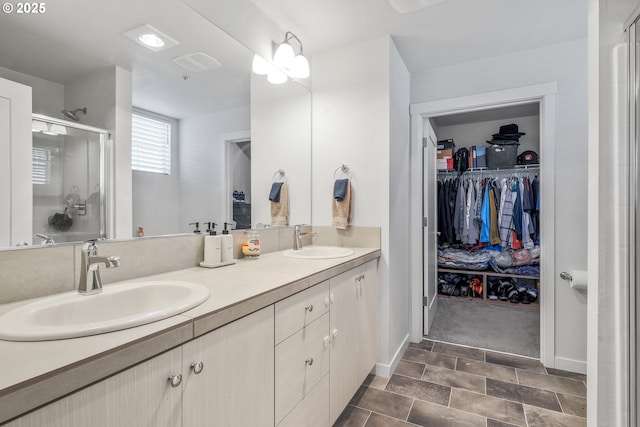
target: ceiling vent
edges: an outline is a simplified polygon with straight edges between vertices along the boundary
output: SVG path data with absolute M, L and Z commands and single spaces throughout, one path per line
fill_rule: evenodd
M 389 0 L 389 2 L 399 13 L 404 14 L 412 12 L 432 5 L 444 0 Z
M 210 70 L 221 67 L 221 63 L 214 58 L 202 52 L 195 52 L 173 58 L 173 62 L 191 72 L 200 72 Z

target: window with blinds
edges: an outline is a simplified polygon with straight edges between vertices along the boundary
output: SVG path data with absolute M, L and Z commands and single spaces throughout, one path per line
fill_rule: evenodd
M 32 180 L 33 184 L 50 184 L 51 180 L 52 158 L 52 153 L 50 148 L 38 147 L 33 146 L 32 149 Z
M 163 120 L 139 114 L 133 113 L 132 118 L 132 170 L 169 175 L 171 170 L 171 123 Z

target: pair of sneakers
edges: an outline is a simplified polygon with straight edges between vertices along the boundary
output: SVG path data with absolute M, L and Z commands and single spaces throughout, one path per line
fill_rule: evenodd
M 511 281 L 507 280 L 495 280 L 490 282 L 489 281 L 488 299 L 493 300 L 501 300 L 505 301 L 509 300 L 513 296 L 513 292 L 517 292 L 515 285 Z

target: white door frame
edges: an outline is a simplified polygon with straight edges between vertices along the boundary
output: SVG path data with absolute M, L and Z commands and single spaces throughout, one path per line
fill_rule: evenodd
M 410 105 L 411 124 L 411 236 L 415 236 L 411 242 L 411 342 L 419 342 L 423 336 L 423 328 L 422 205 L 422 155 L 422 143 L 424 135 L 424 121 L 430 118 L 459 113 L 532 103 L 540 103 L 540 143 L 541 209 L 540 216 L 541 228 L 540 232 L 541 248 L 541 281 L 543 288 L 540 294 L 540 359 L 546 367 L 555 367 L 555 264 L 555 230 L 554 184 L 555 156 L 555 97 L 558 85 L 554 82 L 546 83 L 518 88 L 415 104 Z
M 233 194 L 232 181 L 230 177 L 231 171 L 230 144 L 235 143 L 251 141 L 251 130 L 245 130 L 243 131 L 231 132 L 222 134 L 221 138 L 224 143 L 225 157 L 225 166 L 224 177 L 226 193 L 225 196 L 225 209 L 226 217 L 229 221 L 233 219 L 233 207 L 232 200 Z

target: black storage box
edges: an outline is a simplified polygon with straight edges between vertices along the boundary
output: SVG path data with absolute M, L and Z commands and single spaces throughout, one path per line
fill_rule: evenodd
M 502 145 L 498 146 L 494 145 L 487 147 L 486 151 L 487 161 L 487 166 L 489 169 L 506 168 L 512 168 L 516 165 L 517 157 L 518 145 L 514 144 L 510 145 Z
M 454 149 L 455 147 L 455 143 L 453 139 L 445 139 L 447 140 L 443 140 L 437 141 L 437 149 L 439 150 Z

